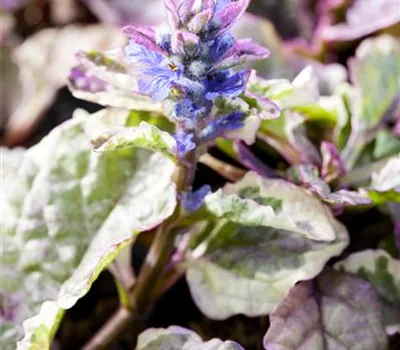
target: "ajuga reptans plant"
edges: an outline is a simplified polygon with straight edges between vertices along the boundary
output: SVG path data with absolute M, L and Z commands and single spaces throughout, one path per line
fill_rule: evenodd
M 241 314 L 263 324 L 269 314 L 269 327 L 256 337 L 241 336 L 233 330 L 231 337 L 249 349 L 259 347 L 265 331 L 263 346 L 266 350 L 280 348 L 388 350 L 388 336 L 399 331 L 399 261 L 395 259 L 399 238 L 400 167 L 398 131 L 398 81 L 400 45 L 395 38 L 385 35 L 362 41 L 347 69 L 335 66 L 335 78 L 327 65 L 286 55 L 276 40 L 270 40 L 271 28 L 250 15 L 243 15 L 250 0 L 164 0 L 169 25 L 151 28 L 129 26 L 106 33 L 113 40 L 112 51 L 99 52 L 100 42 L 87 51 L 79 51 L 68 82 L 72 95 L 105 106 L 94 114 L 78 109 L 73 116 L 28 150 L 4 150 L 6 164 L 17 176 L 4 177 L 4 208 L 2 220 L 1 280 L 0 301 L 0 342 L 13 350 L 18 339 L 18 350 L 51 349 L 53 338 L 63 338 L 62 316 L 84 296 L 105 267 L 112 273 L 119 298 L 119 308 L 87 343 L 84 350 L 109 348 L 123 337 L 138 350 L 159 348 L 243 350 L 237 342 L 214 339 L 204 342 L 196 333 L 180 327 L 142 331 L 159 299 L 184 275 L 193 301 L 208 320 L 220 321 Z M 371 209 L 371 219 L 351 236 L 362 233 L 367 243 L 369 232 L 378 232 L 372 218 L 381 208 L 378 218 L 392 216 L 397 224 L 381 235 L 380 249 L 350 253 L 360 242 L 350 247 L 345 215 L 362 215 Z M 236 39 L 232 33 L 249 21 L 252 29 L 261 27 L 256 39 L 270 43 L 271 60 L 267 49 L 249 39 Z M 202 179 L 201 162 L 229 181 L 221 189 L 213 178 Z M 148 250 L 142 266 L 133 270 L 130 257 L 145 245 Z M 218 335 L 218 326 L 207 332 L 199 331 L 206 337 Z M 264 78 L 270 75 L 280 79 L 281 75 L 295 80 Z

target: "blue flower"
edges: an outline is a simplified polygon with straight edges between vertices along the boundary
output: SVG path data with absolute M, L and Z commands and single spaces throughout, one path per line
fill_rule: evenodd
M 198 105 L 190 98 L 186 97 L 186 98 L 178 102 L 175 107 L 174 115 L 178 121 L 184 123 L 186 127 L 194 129 L 196 125 L 196 121 L 200 119 L 202 115 L 207 115 L 211 111 L 212 103 L 208 101 L 205 103 L 201 103 Z
M 202 206 L 204 199 L 207 195 L 211 193 L 211 187 L 208 185 L 204 185 L 196 191 L 192 192 L 187 192 L 182 195 L 181 202 L 184 209 L 189 213 L 193 212 L 197 210 Z
M 179 158 L 183 156 L 195 148 L 197 142 L 207 142 L 229 131 L 242 127 L 244 114 L 240 112 L 228 113 L 220 108 L 243 93 L 247 82 L 247 74 L 242 70 L 235 69 L 246 60 L 264 58 L 268 52 L 248 39 L 237 40 L 227 31 L 244 12 L 251 0 L 164 0 L 169 24 L 171 29 L 170 33 L 160 32 L 150 28 L 125 27 L 124 32 L 131 38 L 125 50 L 126 57 L 133 63 L 138 74 L 138 91 L 156 101 L 168 99 L 167 109 L 168 117 L 175 122 L 177 131 L 175 135 Z M 216 104 L 217 98 L 227 103 Z
M 194 139 L 194 135 L 191 131 L 178 130 L 174 137 L 177 143 L 177 149 L 178 155 L 180 158 L 184 157 L 187 153 L 194 149 L 196 146 Z
M 150 66 L 157 66 L 161 64 L 165 59 L 164 55 L 159 52 L 151 50 L 144 46 L 130 40 L 128 45 L 125 47 L 124 52 L 131 62 L 135 64 L 139 63 Z
M 209 43 L 208 50 L 208 58 L 210 62 L 217 62 L 234 46 L 235 42 L 235 40 L 232 35 L 228 34 L 224 34 L 224 35 L 218 37 L 213 40 Z
M 210 74 L 207 78 L 206 83 L 206 93 L 205 97 L 209 100 L 213 100 L 219 96 L 229 97 L 230 98 L 239 96 L 240 94 L 244 92 L 246 83 L 244 73 L 242 72 L 235 73 L 232 69 L 226 70 Z
M 231 114 L 218 117 L 210 122 L 202 131 L 199 136 L 201 141 L 206 142 L 214 139 L 219 136 L 223 135 L 225 132 L 235 130 L 240 128 L 244 125 L 243 121 L 244 113 L 240 112 L 234 112 Z
M 215 8 L 215 12 L 218 12 L 224 8 L 230 3 L 234 1 L 231 0 L 217 0 L 216 3 Z

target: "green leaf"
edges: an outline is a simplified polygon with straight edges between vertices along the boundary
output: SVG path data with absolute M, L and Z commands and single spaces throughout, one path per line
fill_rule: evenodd
M 51 348 L 51 342 L 56 332 L 64 314 L 64 310 L 60 309 L 54 301 L 47 301 L 42 304 L 40 311 L 37 315 L 26 320 L 23 325 L 25 334 L 24 339 L 17 344 L 17 350 L 42 350 Z
M 310 194 L 294 185 L 278 180 L 261 179 L 254 174 L 250 174 L 237 184 L 227 186 L 228 193 L 217 192 L 206 198 L 206 208 L 217 217 L 212 218 L 202 234 L 196 237 L 190 253 L 187 258 L 187 278 L 192 295 L 196 303 L 205 315 L 213 319 L 224 319 L 236 314 L 242 313 L 248 316 L 258 316 L 268 314 L 282 301 L 287 293 L 298 281 L 310 279 L 317 275 L 331 257 L 339 255 L 348 244 L 348 237 L 345 227 L 336 221 L 328 209 Z M 291 227 L 298 219 L 301 223 L 295 230 L 279 228 L 284 226 Z M 318 241 L 307 238 L 304 232 L 309 236 L 311 231 Z M 320 241 L 329 237 L 332 241 Z
M 170 133 L 162 131 L 153 125 L 142 121 L 138 127 L 124 128 L 120 131 L 110 135 L 109 133 L 98 136 L 100 140 L 104 141 L 103 143 L 99 142 L 95 142 L 94 147 L 95 151 L 104 152 L 113 151 L 138 147 L 160 152 L 174 161 L 177 153 L 176 141 Z
M 160 129 L 164 131 L 169 131 L 167 132 L 173 133 L 175 129 L 175 124 L 170 121 L 166 118 L 159 114 L 150 112 L 140 111 L 131 110 L 127 121 L 125 126 L 133 127 L 137 126 L 143 121 L 156 126 Z
M 305 123 L 304 117 L 298 113 L 286 110 L 281 113 L 280 117 L 274 120 L 263 121 L 259 132 L 257 135 L 259 139 L 270 145 L 278 151 L 290 164 L 313 163 L 320 163 L 320 158 L 319 153 L 315 147 L 308 138 L 306 134 Z
M 25 150 L 23 148 L 19 148 L 9 149 L 5 147 L 0 147 L 0 174 L 2 190 L 2 196 L 3 198 L 10 188 L 15 180 L 18 170 L 23 160 L 25 154 Z
M 367 189 L 369 197 L 376 203 L 382 203 L 388 201 L 400 202 L 400 153 L 399 155 L 391 158 L 389 160 L 381 169 L 374 173 L 372 175 L 371 183 L 369 188 Z
M 353 115 L 352 122 L 353 129 L 357 129 L 368 130 L 372 129 L 380 123 L 382 119 L 392 106 L 399 93 L 399 83 L 398 78 L 400 74 L 400 44 L 397 39 L 388 35 L 378 37 L 364 40 L 358 48 L 356 52 L 356 57 L 351 62 L 351 70 L 353 79 L 355 84 L 358 88 L 361 95 L 361 104 L 357 114 Z
M 350 255 L 344 260 L 336 263 L 335 268 L 339 270 L 343 270 L 347 272 L 356 274 L 360 277 L 370 282 L 378 295 L 382 300 L 387 332 L 391 334 L 398 332 L 400 333 L 400 261 L 393 258 L 383 250 L 365 250 L 365 251 L 354 253 Z
M 148 329 L 139 335 L 138 342 L 136 350 L 170 349 L 205 350 L 245 350 L 239 344 L 233 341 L 222 341 L 215 338 L 205 342 L 193 331 L 177 326 L 171 326 L 165 329 L 163 328 L 156 329 L 154 328 Z
M 90 135 L 97 122 L 107 120 L 111 122 L 114 111 L 102 111 L 91 116 L 85 112 L 77 111 L 74 118 L 56 128 L 37 145 L 27 150 L 14 184 L 5 199 L 4 213 L 2 220 L 2 239 L 5 244 L 1 252 L 1 261 L 4 272 L 1 277 L 3 292 L 8 300 L 19 296 L 13 308 L 24 309 L 24 315 L 10 321 L 15 323 L 16 335 L 19 339 L 21 319 L 35 315 L 44 301 L 55 301 L 58 307 L 66 309 L 70 307 L 87 292 L 98 275 L 116 256 L 121 249 L 134 240 L 136 235 L 159 224 L 172 214 L 176 204 L 175 184 L 170 179 L 175 170 L 174 163 L 162 155 L 142 149 L 134 148 L 101 153 L 92 152 L 89 147 Z M 14 349 L 17 338 L 9 338 L 4 345 Z M 115 115 L 120 124 L 127 115 Z M 31 341 L 28 333 L 24 341 Z
M 299 185 L 313 193 L 322 201 L 334 206 L 346 206 L 369 205 L 373 203 L 365 192 L 363 193 L 345 190 L 343 189 L 332 193 L 331 190 L 324 180 L 319 177 L 318 170 L 315 166 L 309 165 L 297 165 L 289 168 L 286 172 L 289 179 L 293 182 Z
M 353 92 L 351 101 L 348 101 L 351 114 L 351 133 L 347 143 L 342 152 L 342 157 L 346 165 L 347 170 L 353 168 L 365 147 L 375 137 L 379 124 L 384 120 L 385 116 L 391 117 L 393 110 L 399 103 L 399 84 L 398 77 L 400 74 L 400 44 L 397 39 L 388 35 L 378 37 L 364 40 L 357 49 L 355 58 L 350 61 L 350 68 L 355 88 Z
M 382 129 L 377 132 L 374 145 L 373 156 L 375 160 L 378 160 L 387 157 L 395 155 L 400 153 L 400 138 L 395 136 L 390 130 L 386 129 Z
M 247 226 L 264 226 L 291 231 L 311 239 L 325 241 L 331 241 L 335 239 L 335 231 L 332 226 L 333 218 L 328 208 L 317 199 L 302 189 L 288 182 L 263 178 L 250 171 L 243 179 L 235 184 L 227 184 L 223 190 L 219 190 L 205 198 L 205 206 L 210 213 L 219 218 L 224 219 Z M 258 194 L 249 195 L 251 191 Z
M 288 350 L 310 349 L 315 350 L 341 349 L 364 350 L 386 350 L 388 345 L 381 312 L 381 306 L 377 297 L 370 285 L 356 277 L 329 269 L 325 271 L 313 281 L 298 283 L 289 293 L 285 299 L 270 315 L 270 326 L 264 338 L 264 346 L 265 350 L 283 349 Z

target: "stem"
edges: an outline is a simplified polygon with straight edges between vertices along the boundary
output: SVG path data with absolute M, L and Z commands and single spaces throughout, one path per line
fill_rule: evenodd
M 132 291 L 131 308 L 121 307 L 88 343 L 83 348 L 83 350 L 91 350 L 108 349 L 115 339 L 119 337 L 130 324 L 133 330 L 131 333 L 135 339 L 141 329 L 144 322 L 152 310 L 155 299 L 155 287 L 159 278 L 171 256 L 174 249 L 175 237 L 179 230 L 175 225 L 181 213 L 181 208 L 178 204 L 174 212 L 171 217 L 164 222 L 157 230 L 156 234 Z M 175 179 L 177 187 L 177 192 L 180 193 L 189 190 L 193 182 L 196 169 L 197 155 L 195 151 L 188 153 L 175 175 Z
M 149 251 L 146 257 L 145 263 L 141 269 L 132 294 L 132 308 L 121 307 L 89 342 L 84 346 L 83 350 L 108 349 L 110 345 L 128 326 L 132 321 L 134 328 L 140 328 L 140 324 L 147 318 L 153 306 L 153 290 L 158 278 L 169 258 L 174 248 L 174 242 L 176 230 L 170 228 L 171 220 L 167 220 L 165 224 L 160 226 Z
M 214 157 L 208 153 L 206 153 L 200 157 L 199 162 L 204 164 L 230 181 L 235 182 L 241 179 L 245 175 L 246 171 L 239 168 L 224 162 Z
M 90 341 L 90 342 L 83 347 L 83 350 L 100 349 L 106 349 L 108 345 L 112 343 L 116 336 L 117 336 L 123 332 L 130 321 L 132 317 L 132 312 L 124 307 L 120 307 L 116 312 L 110 319 Z

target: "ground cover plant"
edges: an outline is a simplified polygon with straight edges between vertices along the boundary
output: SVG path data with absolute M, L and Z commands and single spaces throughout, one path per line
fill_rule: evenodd
M 175 0 L 151 1 L 139 8 L 135 1 L 68 1 L 61 12 L 52 2 L 11 1 L 2 3 L 1 57 L 2 73 L 1 228 L 0 342 L 4 349 L 158 349 L 375 350 L 398 349 L 400 342 L 400 43 L 399 38 L 400 14 L 396 1 L 325 1 Z M 33 7 L 50 18 L 44 28 L 30 29 L 25 13 Z M 259 17 L 267 7 L 270 21 Z M 53 120 L 61 112 L 62 123 Z

